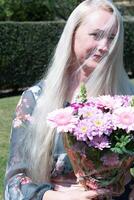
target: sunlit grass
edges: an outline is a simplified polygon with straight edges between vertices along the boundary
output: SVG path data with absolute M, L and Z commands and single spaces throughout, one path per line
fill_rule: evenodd
M 17 97 L 1 98 L 0 101 L 0 200 L 2 199 L 3 187 L 3 183 L 5 171 L 7 159 L 8 153 L 10 132 L 12 117 L 17 103 L 19 99 L 19 96 L 15 96 Z

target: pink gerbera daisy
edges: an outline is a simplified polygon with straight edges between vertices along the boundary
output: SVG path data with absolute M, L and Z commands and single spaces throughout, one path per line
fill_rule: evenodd
M 65 108 L 58 109 L 48 114 L 47 121 L 49 125 L 55 128 L 60 132 L 65 132 L 72 131 L 76 124 L 78 120 L 73 114 L 74 110 L 73 108 L 69 107 Z
M 117 127 L 118 128 L 124 129 L 128 132 L 129 132 L 133 130 L 134 130 L 134 108 L 132 107 L 119 107 L 121 108 L 117 109 L 113 112 L 113 116 L 112 118 L 113 124 L 116 130 Z

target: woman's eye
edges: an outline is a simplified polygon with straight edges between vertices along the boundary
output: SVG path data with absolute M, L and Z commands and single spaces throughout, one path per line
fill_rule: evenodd
M 109 37 L 108 36 L 108 40 L 112 41 L 112 39 L 113 41 L 115 36 L 114 35 Z
M 105 37 L 107 37 L 103 34 L 105 33 L 98 33 L 92 32 L 94 33 L 90 33 L 88 34 L 94 38 L 94 39 L 99 41 L 100 40 L 104 38 Z M 110 35 L 107 39 L 110 41 L 114 40 L 115 35 Z
M 96 36 L 98 34 L 96 33 L 91 33 L 88 35 Z
M 96 33 L 90 33 L 89 35 L 94 37 L 94 39 L 98 39 L 98 34 Z

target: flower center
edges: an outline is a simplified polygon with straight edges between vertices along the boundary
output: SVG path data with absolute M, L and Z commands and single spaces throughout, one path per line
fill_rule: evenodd
M 86 112 L 85 115 L 87 117 L 89 117 L 93 115 L 93 113 L 91 112 Z
M 62 114 L 58 116 L 56 120 L 57 120 L 60 125 L 64 125 L 68 124 L 70 120 L 70 116 L 66 116 L 63 114 Z
M 103 123 L 101 122 L 103 121 L 97 120 L 95 121 L 94 122 L 95 126 L 99 127 L 102 126 Z
M 81 127 L 81 132 L 85 134 L 87 132 L 88 128 L 86 126 L 82 126 L 84 127 Z

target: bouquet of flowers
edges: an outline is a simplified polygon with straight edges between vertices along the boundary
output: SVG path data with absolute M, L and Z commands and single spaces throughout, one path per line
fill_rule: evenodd
M 119 95 L 112 96 L 108 95 L 96 97 L 91 97 L 87 99 L 86 88 L 82 84 L 80 93 L 74 103 L 68 103 L 67 107 L 56 110 L 48 114 L 47 120 L 49 125 L 58 129 L 56 130 L 63 133 L 63 137 L 64 145 L 73 167 L 74 171 L 79 183 L 80 183 L 87 189 L 97 189 L 102 187 L 111 189 L 113 195 L 119 196 L 124 190 L 125 180 L 126 175 L 130 170 L 133 175 L 134 170 L 131 167 L 134 161 L 134 96 L 117 96 Z

